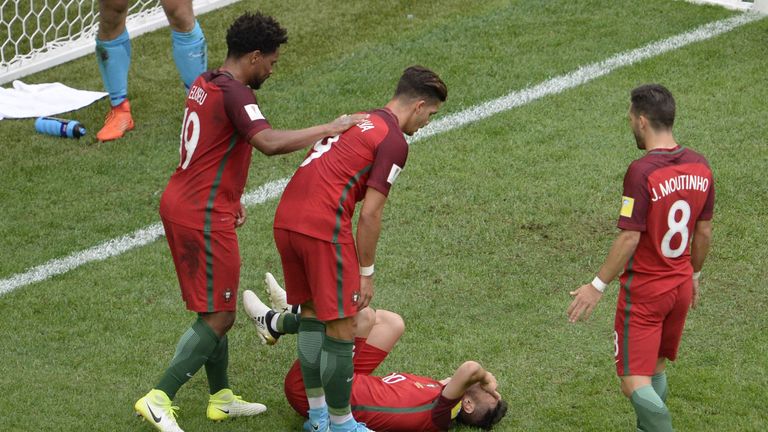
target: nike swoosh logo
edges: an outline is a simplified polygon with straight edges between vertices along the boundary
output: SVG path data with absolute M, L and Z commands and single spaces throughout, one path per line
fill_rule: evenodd
M 187 372 L 186 375 L 187 377 L 192 378 L 193 376 L 191 373 Z
M 319 431 L 319 424 L 313 424 L 312 427 L 313 431 Z
M 346 378 L 346 382 L 350 382 L 354 379 L 351 377 L 347 379 Z
M 220 408 L 216 408 L 220 411 L 226 414 L 229 414 L 229 410 L 224 410 Z
M 156 423 L 160 423 L 160 422 L 162 419 L 162 417 L 157 417 L 152 410 L 149 404 L 147 402 L 147 407 L 150 413 L 152 418 Z

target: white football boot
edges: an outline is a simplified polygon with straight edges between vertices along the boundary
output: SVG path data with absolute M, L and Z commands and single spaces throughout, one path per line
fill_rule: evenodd
M 269 297 L 272 309 L 282 313 L 292 313 L 292 306 L 288 304 L 285 290 L 282 288 L 271 273 L 267 272 L 265 276 L 266 291 Z
M 273 345 L 278 341 L 270 332 L 267 326 L 266 317 L 267 313 L 272 310 L 263 303 L 253 291 L 245 290 L 243 293 L 243 304 L 246 312 L 256 327 L 260 341 L 261 340 L 262 344 Z
M 178 407 L 174 406 L 166 393 L 160 390 L 153 389 L 135 403 L 134 407 L 136 414 L 151 424 L 158 430 L 162 432 L 184 432 L 178 425 L 175 418 L 177 414 Z

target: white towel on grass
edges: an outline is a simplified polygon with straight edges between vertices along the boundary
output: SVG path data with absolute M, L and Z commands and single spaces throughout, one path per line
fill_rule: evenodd
M 54 115 L 78 109 L 88 105 L 103 97 L 109 93 L 73 89 L 58 82 L 54 83 L 34 84 L 29 85 L 19 80 L 14 80 L 12 89 L 0 88 L 0 121 L 4 118 L 29 118 Z

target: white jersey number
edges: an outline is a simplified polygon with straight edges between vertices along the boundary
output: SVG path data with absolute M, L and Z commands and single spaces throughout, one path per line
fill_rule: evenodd
M 382 382 L 386 383 L 387 384 L 394 384 L 403 381 L 407 379 L 405 376 L 395 373 L 393 373 L 383 378 L 382 377 Z
M 670 258 L 676 258 L 682 255 L 688 245 L 689 235 L 688 224 L 691 212 L 689 204 L 684 200 L 677 200 L 670 208 L 667 219 L 669 229 L 665 234 L 661 243 L 661 249 L 664 256 Z M 681 237 L 679 245 L 676 249 L 671 249 L 670 243 L 672 239 L 676 234 L 680 234 Z M 681 213 L 679 220 L 677 214 Z
M 194 111 L 189 112 L 189 108 L 186 107 L 184 117 L 183 124 L 180 136 L 180 147 L 179 151 L 181 159 L 180 162 L 181 169 L 186 169 L 190 162 L 194 152 L 197 146 L 200 135 L 200 122 L 198 114 Z
M 332 145 L 338 141 L 341 136 L 337 135 L 332 137 L 327 137 L 317 141 L 313 147 L 313 152 L 301 163 L 300 167 L 303 167 L 309 164 L 311 161 L 320 157 L 331 149 Z

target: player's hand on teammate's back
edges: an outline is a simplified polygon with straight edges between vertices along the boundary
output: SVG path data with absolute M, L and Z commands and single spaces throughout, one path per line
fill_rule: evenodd
M 358 113 L 358 114 L 347 115 L 343 115 L 337 118 L 330 123 L 331 135 L 337 135 L 342 133 L 351 127 L 361 122 L 369 117 L 369 114 Z
M 244 224 L 246 220 L 246 212 L 245 208 L 241 202 L 240 206 L 238 211 L 236 215 L 235 226 L 235 228 L 238 228 Z
M 700 280 L 694 278 L 693 283 L 693 290 L 691 304 L 691 308 L 696 309 L 698 305 L 700 298 Z
M 583 313 L 583 320 L 587 320 L 598 303 L 602 296 L 602 293 L 595 288 L 591 283 L 582 286 L 575 291 L 571 291 L 570 295 L 574 297 L 572 302 L 567 309 L 567 314 L 570 322 L 574 323 L 580 319 Z
M 357 304 L 358 312 L 368 306 L 373 296 L 374 289 L 373 284 L 373 276 L 361 276 L 360 291 L 360 296 L 358 300 Z

